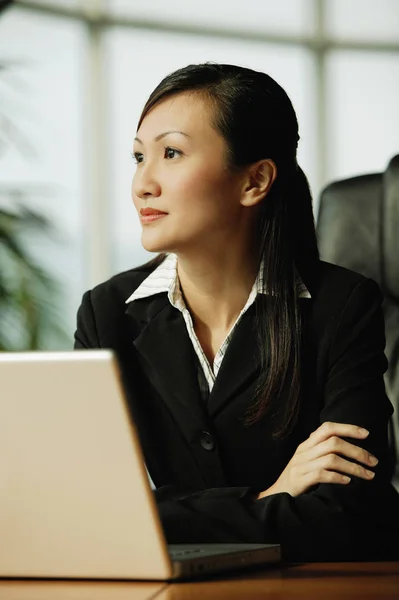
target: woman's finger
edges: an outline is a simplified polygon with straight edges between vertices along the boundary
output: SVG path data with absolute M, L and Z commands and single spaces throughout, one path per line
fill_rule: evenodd
M 308 463 L 305 468 L 309 473 L 313 472 L 317 474 L 324 470 L 337 472 L 341 474 L 348 475 L 352 477 L 354 476 L 362 479 L 369 480 L 373 479 L 375 475 L 374 472 L 362 466 L 347 460 L 335 454 L 328 454 Z
M 324 422 L 321 426 L 312 433 L 303 445 L 305 447 L 312 447 L 324 441 L 333 436 L 342 437 L 348 437 L 358 439 L 365 439 L 369 434 L 368 430 L 355 425 L 349 424 L 330 422 Z
M 332 436 L 326 440 L 316 445 L 308 450 L 308 456 L 309 460 L 313 460 L 319 457 L 333 453 L 339 455 L 355 460 L 368 466 L 375 467 L 378 463 L 378 459 L 366 450 L 356 445 L 346 441 L 336 436 Z
M 326 483 L 338 484 L 345 485 L 350 483 L 351 479 L 349 476 L 338 473 L 333 471 L 329 471 L 324 469 L 319 469 L 321 470 L 309 472 L 303 479 L 305 489 L 319 484 Z

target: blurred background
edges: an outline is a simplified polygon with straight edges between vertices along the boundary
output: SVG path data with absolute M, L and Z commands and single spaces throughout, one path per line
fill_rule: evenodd
M 329 182 L 357 174 L 384 170 L 390 158 L 399 151 L 399 1 L 393 0 L 203 0 L 22 0 L 3 4 L 0 25 L 0 349 L 71 348 L 77 309 L 83 292 L 117 272 L 140 264 L 150 257 L 140 246 L 140 227 L 130 200 L 130 182 L 135 167 L 130 155 L 138 117 L 149 93 L 166 74 L 189 63 L 210 61 L 236 63 L 269 73 L 288 91 L 297 112 L 300 128 L 299 160 L 311 183 L 316 213 L 321 189 Z

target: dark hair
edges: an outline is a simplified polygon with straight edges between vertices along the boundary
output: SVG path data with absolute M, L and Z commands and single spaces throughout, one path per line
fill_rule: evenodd
M 299 301 L 298 274 L 306 284 L 306 277 L 319 259 L 312 207 L 312 200 L 307 179 L 297 163 L 298 125 L 294 109 L 285 91 L 269 75 L 238 66 L 222 64 L 206 63 L 184 67 L 170 74 L 158 85 L 149 98 L 140 117 L 138 127 L 151 109 L 165 98 L 182 93 L 201 93 L 213 108 L 214 126 L 225 139 L 228 151 L 227 162 L 231 169 L 241 168 L 266 158 L 274 161 L 277 167 L 277 177 L 269 193 L 267 202 L 262 203 L 259 221 L 259 263 L 262 267 L 263 282 L 269 293 L 258 295 L 256 306 L 261 367 L 255 398 L 246 415 L 247 424 L 254 423 L 266 414 L 273 416 L 274 436 L 282 437 L 291 431 L 297 420 L 300 396 L 302 329 Z M 158 262 L 165 257 L 161 255 Z

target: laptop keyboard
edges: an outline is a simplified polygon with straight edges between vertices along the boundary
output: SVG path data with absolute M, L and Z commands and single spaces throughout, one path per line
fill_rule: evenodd
M 170 554 L 172 558 L 180 558 L 190 556 L 194 556 L 205 552 L 205 550 L 200 548 L 193 548 L 189 549 L 170 549 Z

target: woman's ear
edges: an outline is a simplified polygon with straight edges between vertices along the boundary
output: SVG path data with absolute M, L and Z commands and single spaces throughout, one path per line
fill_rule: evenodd
M 276 178 L 277 174 L 277 168 L 274 162 L 270 159 L 265 159 L 252 164 L 248 169 L 241 200 L 241 204 L 244 206 L 254 206 L 261 202 L 267 194 Z

